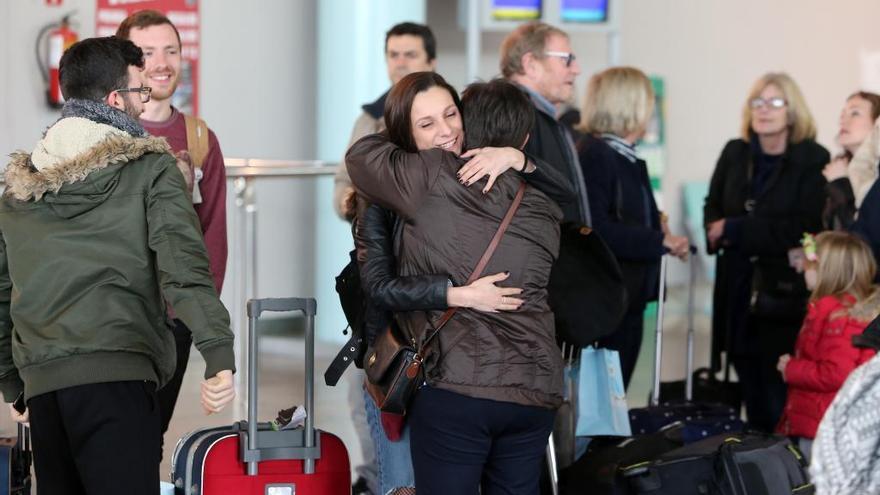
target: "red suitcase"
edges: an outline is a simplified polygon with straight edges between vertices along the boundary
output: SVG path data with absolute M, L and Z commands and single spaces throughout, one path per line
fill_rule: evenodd
M 329 433 L 314 429 L 314 319 L 317 302 L 313 299 L 257 299 L 248 301 L 247 310 L 249 319 L 248 374 L 248 420 L 226 427 L 197 430 L 184 437 L 178 443 L 172 461 L 175 495 L 257 495 L 350 494 L 351 473 L 347 450 L 339 438 Z M 257 417 L 257 320 L 263 311 L 304 311 L 306 318 L 305 389 L 305 407 L 307 412 L 304 427 L 288 430 L 274 431 L 268 423 L 258 424 L 254 422 Z

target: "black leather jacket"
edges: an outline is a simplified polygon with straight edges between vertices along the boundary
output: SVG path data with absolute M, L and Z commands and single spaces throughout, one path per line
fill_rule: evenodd
M 447 274 L 404 276 L 398 277 L 396 260 L 397 242 L 403 222 L 396 214 L 377 205 L 372 204 L 361 208 L 355 222 L 354 235 L 362 287 L 369 300 L 365 318 L 365 330 L 367 341 L 370 345 L 377 334 L 392 322 L 392 312 L 445 309 L 447 305 L 447 290 L 451 283 Z M 520 174 L 527 182 L 561 205 L 574 201 L 575 192 L 565 177 L 553 167 L 529 155 L 529 160 L 537 166 L 534 172 Z

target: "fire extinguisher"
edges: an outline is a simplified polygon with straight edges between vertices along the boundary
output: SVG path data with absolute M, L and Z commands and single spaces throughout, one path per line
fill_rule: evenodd
M 59 64 L 64 51 L 78 40 L 78 35 L 70 26 L 70 19 L 73 13 L 64 16 L 60 22 L 47 25 L 42 28 L 37 38 L 36 47 L 36 56 L 41 75 L 45 83 L 47 103 L 51 108 L 61 108 L 63 104 L 63 97 L 60 90 L 59 71 Z

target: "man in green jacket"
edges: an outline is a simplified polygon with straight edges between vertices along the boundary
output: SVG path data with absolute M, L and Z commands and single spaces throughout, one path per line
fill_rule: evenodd
M 14 153 L 5 174 L 7 188 L 0 202 L 0 385 L 5 401 L 26 403 L 10 410 L 15 421 L 30 421 L 39 493 L 99 493 L 156 494 L 159 488 L 160 426 L 156 392 L 171 378 L 175 365 L 175 344 L 166 316 L 166 301 L 193 332 L 195 344 L 207 362 L 201 400 L 206 413 L 218 412 L 233 400 L 233 341 L 228 314 L 215 292 L 197 216 L 186 194 L 185 183 L 164 139 L 149 137 L 137 120 L 151 91 L 141 85 L 142 51 L 130 42 L 112 37 L 82 40 L 65 51 L 60 67 L 61 90 L 66 100 L 60 119 L 50 127 L 31 154 Z

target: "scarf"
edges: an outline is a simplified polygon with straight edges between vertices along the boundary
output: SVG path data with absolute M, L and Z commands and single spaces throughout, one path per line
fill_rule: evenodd
M 134 137 L 147 137 L 148 133 L 144 129 L 138 120 L 133 118 L 123 111 L 108 105 L 102 102 L 82 99 L 71 99 L 66 101 L 62 109 L 61 116 L 59 120 L 70 117 L 81 117 L 95 122 L 112 126 L 125 132 Z

